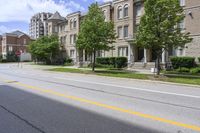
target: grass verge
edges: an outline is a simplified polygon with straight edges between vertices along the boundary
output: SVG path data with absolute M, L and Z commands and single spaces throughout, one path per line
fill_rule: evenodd
M 53 68 L 55 69 L 50 69 L 50 71 L 66 72 L 75 73 L 90 74 L 102 76 L 117 77 L 122 78 L 126 78 L 141 79 L 149 79 L 148 76 L 149 75 L 143 74 L 139 74 L 132 72 L 130 72 L 122 70 L 117 70 L 101 69 L 97 70 L 94 72 L 93 72 L 90 70 L 79 69 L 69 68 Z
M 188 84 L 196 85 L 200 85 L 200 78 L 183 77 L 180 76 L 180 75 L 177 77 L 173 76 L 173 77 L 163 76 L 158 78 L 154 78 L 154 75 L 142 74 L 137 73 L 128 71 L 120 70 L 101 69 L 94 71 L 93 73 L 91 70 L 85 69 L 66 68 L 52 68 L 54 69 L 49 69 L 50 71 L 65 72 L 75 73 L 88 74 L 103 76 L 113 77 L 124 78 L 138 79 L 149 80 L 153 80 L 169 82 L 177 83 Z

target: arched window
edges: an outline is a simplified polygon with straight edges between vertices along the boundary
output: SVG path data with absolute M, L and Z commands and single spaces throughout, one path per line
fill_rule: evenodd
M 124 7 L 124 17 L 128 17 L 128 5 L 127 3 Z
M 74 19 L 73 24 L 73 28 L 76 28 L 77 26 L 77 21 L 78 20 Z
M 123 15 L 122 6 L 119 6 L 117 10 L 117 13 L 118 19 L 121 19 Z

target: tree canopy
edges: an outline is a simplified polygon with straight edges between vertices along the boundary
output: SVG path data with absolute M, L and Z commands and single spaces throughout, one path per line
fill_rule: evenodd
M 85 17 L 82 23 L 81 22 L 80 30 L 76 44 L 77 48 L 80 50 L 85 50 L 90 53 L 93 54 L 93 69 L 94 71 L 95 64 L 96 52 L 100 50 L 109 50 L 113 47 L 110 44 L 114 43 L 115 38 L 116 39 L 115 34 L 113 21 L 112 23 L 111 21 L 107 22 L 106 23 L 104 15 L 102 11 L 96 2 L 89 7 L 89 11 L 87 15 Z
M 29 51 L 32 55 L 33 59 L 37 60 L 38 61 L 43 61 L 49 64 L 52 64 L 53 59 L 58 55 L 59 51 L 59 41 L 57 36 L 44 36 L 40 38 L 35 41 L 31 42 L 31 44 L 29 46 Z
M 140 23 L 139 28 L 136 35 L 136 39 L 134 42 L 137 46 L 142 47 L 148 49 L 154 49 L 155 53 L 156 56 L 157 54 L 157 60 L 158 62 L 157 67 L 159 70 L 159 59 L 163 51 L 163 50 L 167 50 L 171 47 L 177 48 L 178 47 L 184 47 L 186 43 L 191 42 L 192 40 L 189 35 L 189 33 L 183 32 L 183 28 L 178 25 L 184 20 L 185 16 L 183 10 L 179 3 L 179 0 L 145 0 L 144 6 L 145 12 L 141 19 Z

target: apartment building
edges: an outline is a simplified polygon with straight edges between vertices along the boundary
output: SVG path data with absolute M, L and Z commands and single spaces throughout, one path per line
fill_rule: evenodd
M 26 53 L 27 51 L 27 47 L 29 43 L 31 40 L 31 38 L 27 35 L 24 33 L 20 31 L 13 31 L 15 32 L 7 33 L 3 34 L 2 37 L 2 54 L 5 59 L 7 57 L 5 56 L 9 53 L 14 52 L 14 53 L 18 51 L 22 53 Z
M 181 25 L 184 29 L 186 31 L 191 33 L 191 37 L 193 38 L 193 41 L 185 46 L 184 48 L 180 48 L 177 52 L 177 56 L 185 56 L 200 57 L 200 1 L 198 0 L 181 0 L 181 4 L 184 8 L 186 17 L 184 21 L 183 21 Z
M 48 17 L 49 19 L 52 15 L 51 13 L 47 13 L 41 12 L 43 13 L 39 13 L 33 16 L 30 21 L 29 28 L 29 35 L 34 39 L 36 39 L 42 36 L 47 35 L 48 35 L 48 21 L 47 23 Z
M 144 12 L 144 4 L 142 0 L 113 0 L 112 2 L 108 2 L 101 5 L 100 6 L 105 16 L 105 21 L 113 21 L 115 26 L 115 30 L 117 34 L 117 38 L 115 43 L 110 45 L 114 45 L 114 49 L 109 51 L 99 51 L 97 54 L 98 56 L 105 57 L 124 56 L 128 58 L 128 66 L 135 68 L 149 68 L 154 67 L 154 63 L 156 58 L 152 49 L 148 49 L 140 48 L 132 44 L 133 40 L 135 39 L 135 35 L 138 27 L 140 23 L 140 19 Z M 180 0 L 181 7 L 183 6 L 186 17 L 184 21 L 178 25 L 183 29 L 183 32 L 190 32 L 192 38 L 194 38 L 192 42 L 188 44 L 183 48 L 173 49 L 169 51 L 165 51 L 162 55 L 162 63 L 164 64 L 169 61 L 169 56 L 189 56 L 200 57 L 200 0 Z M 49 22 L 49 28 L 57 28 L 56 34 L 59 36 L 61 44 L 66 51 L 66 56 L 74 60 L 75 64 L 80 65 L 86 64 L 90 61 L 91 57 L 86 51 L 77 51 L 75 43 L 80 27 L 80 23 L 84 16 L 80 12 L 76 12 L 68 15 L 62 20 L 52 22 L 56 25 L 53 26 L 51 19 Z M 49 30 L 51 35 L 54 32 Z
M 2 54 L 2 36 L 0 34 L 0 57 Z
M 66 56 L 74 60 L 74 62 L 78 63 L 79 61 L 79 55 L 77 51 L 75 43 L 77 38 L 77 34 L 79 33 L 80 25 L 80 20 L 82 17 L 80 12 L 76 12 L 69 14 L 64 18 L 57 12 L 56 12 L 53 16 L 48 19 L 48 24 L 49 34 L 47 35 L 53 35 L 51 34 L 58 35 L 59 37 L 61 46 L 63 50 L 64 53 L 65 51 L 65 56 Z

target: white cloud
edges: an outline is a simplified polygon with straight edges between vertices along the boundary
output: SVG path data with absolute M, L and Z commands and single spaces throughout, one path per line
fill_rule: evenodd
M 73 2 L 75 1 L 69 0 L 61 0 L 58 2 L 53 1 L 55 0 L 0 0 L 2 4 L 0 4 L 0 10 L 1 8 L 0 17 L 0 22 L 5 22 L 18 21 L 29 22 L 30 18 L 35 14 L 39 12 L 50 12 L 55 13 L 53 12 L 57 11 L 61 13 L 61 15 L 65 16 L 69 13 L 73 11 L 82 10 L 80 11 L 86 10 L 78 3 Z
M 4 25 L 0 25 L 0 35 L 6 33 L 12 32 L 18 30 L 19 30 L 21 29 L 13 29 L 9 28 Z M 27 33 L 27 31 L 26 31 L 20 30 L 25 33 Z
M 95 0 L 98 2 L 109 2 L 113 0 L 111 0 Z

